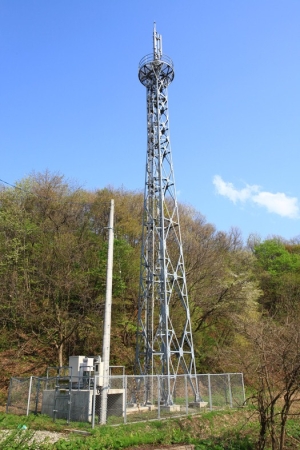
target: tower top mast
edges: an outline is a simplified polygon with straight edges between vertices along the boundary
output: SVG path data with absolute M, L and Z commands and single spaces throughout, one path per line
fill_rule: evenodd
M 156 79 L 158 81 L 162 88 L 166 88 L 174 79 L 174 71 L 173 62 L 169 56 L 162 54 L 162 36 L 156 32 L 156 24 L 154 21 L 153 34 L 153 53 L 148 54 L 141 59 L 139 63 L 139 69 L 138 76 L 141 83 L 148 88 L 153 87 Z
M 153 37 L 153 52 L 154 60 L 160 60 L 162 57 L 162 35 L 158 34 L 156 30 L 156 22 L 154 22 Z

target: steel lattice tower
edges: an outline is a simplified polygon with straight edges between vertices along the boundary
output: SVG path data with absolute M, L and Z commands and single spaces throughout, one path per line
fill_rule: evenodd
M 196 371 L 186 279 L 178 209 L 170 142 L 167 86 L 174 80 L 174 71 L 172 59 L 162 53 L 162 37 L 157 33 L 154 24 L 153 41 L 153 54 L 147 55 L 139 62 L 139 80 L 146 87 L 147 109 L 147 154 L 145 183 L 141 265 L 135 373 L 144 375 L 165 374 L 162 396 L 165 405 L 172 405 L 177 374 L 188 374 L 197 402 L 199 397 L 196 379 Z

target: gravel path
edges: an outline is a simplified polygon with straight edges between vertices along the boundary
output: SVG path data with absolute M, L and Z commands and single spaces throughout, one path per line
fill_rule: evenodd
M 50 443 L 54 443 L 60 439 L 62 438 L 66 439 L 69 437 L 65 434 L 56 432 L 44 431 L 34 431 L 34 440 L 37 442 L 41 442 L 45 441 Z
M 46 431 L 32 430 L 33 436 L 31 440 L 29 441 L 34 441 L 38 443 L 46 442 L 51 444 L 56 442 L 57 441 L 62 438 L 67 439 L 68 439 L 68 435 L 63 433 L 54 432 Z M 1 445 L 1 441 L 6 438 L 8 434 L 13 432 L 15 430 L 0 430 L 0 443 Z

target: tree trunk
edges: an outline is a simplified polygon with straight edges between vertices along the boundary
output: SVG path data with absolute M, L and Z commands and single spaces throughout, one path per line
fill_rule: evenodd
M 62 367 L 63 365 L 63 344 L 62 339 L 58 347 L 58 356 L 59 366 Z

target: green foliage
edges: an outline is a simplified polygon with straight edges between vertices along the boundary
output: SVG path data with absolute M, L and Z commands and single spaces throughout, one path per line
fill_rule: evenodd
M 254 254 L 256 258 L 256 276 L 260 283 L 263 294 L 261 302 L 265 309 L 278 320 L 285 320 L 287 314 L 298 314 L 299 310 L 300 278 L 300 262 L 299 245 L 284 243 L 278 239 L 269 239 L 259 244 L 254 247 Z
M 291 436 L 300 442 L 300 426 L 299 419 L 297 418 L 290 418 L 287 423 L 287 434 Z
M 195 450 L 255 450 L 255 445 L 252 439 L 248 437 L 243 437 L 238 434 L 234 436 L 222 436 L 222 437 L 206 439 L 201 441 L 195 445 Z
M 254 253 L 257 259 L 258 266 L 272 275 L 281 275 L 286 272 L 296 272 L 300 270 L 300 254 L 297 252 L 289 251 L 283 243 L 274 239 L 265 241 L 254 248 Z M 290 251 L 292 248 L 290 245 Z
M 138 279 L 139 264 L 136 255 L 135 249 L 133 249 L 125 239 L 114 239 L 114 256 L 113 279 L 113 296 L 116 298 L 122 298 L 126 295 L 126 291 L 133 282 Z M 108 243 L 104 241 L 98 253 L 99 257 L 99 266 L 89 272 L 97 278 L 97 286 L 103 295 L 105 293 L 107 264 Z
M 44 443 L 38 446 L 26 447 L 28 442 L 34 435 L 34 430 L 65 431 L 66 426 L 64 421 L 53 422 L 49 417 L 32 415 L 25 417 L 6 415 L 0 415 L 0 429 L 12 429 L 10 441 L 15 445 L 19 435 L 24 436 L 24 447 L 19 447 L 23 450 L 28 448 L 45 450 L 49 448 L 59 450 L 67 450 L 75 448 L 79 450 L 120 449 L 134 446 L 138 447 L 149 444 L 155 445 L 188 444 L 194 444 L 196 449 L 249 450 L 253 448 L 250 438 L 236 430 L 237 422 L 239 428 L 242 424 L 246 424 L 243 410 L 238 413 L 216 412 L 210 412 L 199 416 L 187 417 L 183 419 L 178 419 L 146 422 L 117 426 L 119 427 L 101 426 L 92 430 L 90 424 L 71 423 L 71 429 L 85 429 L 91 434 L 83 437 L 71 432 L 62 439 L 51 445 Z M 203 432 L 209 422 L 210 435 L 203 436 Z M 17 428 L 19 424 L 25 424 L 29 430 L 21 431 Z M 224 432 L 221 425 L 224 420 L 228 423 Z M 18 447 L 4 447 L 0 448 L 14 449 Z M 231 425 L 231 416 L 233 420 Z

